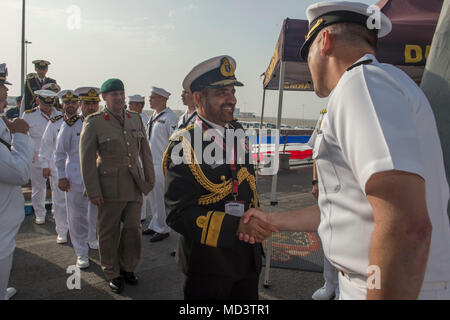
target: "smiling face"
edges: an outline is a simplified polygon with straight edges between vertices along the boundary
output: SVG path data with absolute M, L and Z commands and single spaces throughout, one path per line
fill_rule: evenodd
M 228 87 L 216 88 L 207 88 L 198 93 L 198 91 L 194 93 L 194 99 L 198 106 L 198 111 L 199 115 L 212 122 L 222 126 L 232 121 L 237 100 L 235 96 L 235 90 L 234 86 L 226 86 Z

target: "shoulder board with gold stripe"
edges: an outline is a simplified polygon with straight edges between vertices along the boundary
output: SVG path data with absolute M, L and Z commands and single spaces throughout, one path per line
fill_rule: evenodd
M 321 110 L 320 114 L 326 114 L 327 113 L 327 109 L 326 108 L 322 110 Z
M 34 79 L 36 75 L 34 74 L 29 74 L 26 78 L 26 80 L 30 80 Z
M 64 121 L 70 126 L 70 127 L 74 125 L 80 118 L 80 117 L 81 116 L 77 115 L 75 116 L 74 116 Z
M 59 115 L 57 116 L 56 116 L 50 119 L 51 122 L 54 123 L 58 121 L 59 120 L 64 117 L 63 115 Z
M 26 110 L 25 113 L 30 114 L 28 113 L 32 113 L 38 110 L 37 109 L 37 108 L 32 108 L 34 109 Z

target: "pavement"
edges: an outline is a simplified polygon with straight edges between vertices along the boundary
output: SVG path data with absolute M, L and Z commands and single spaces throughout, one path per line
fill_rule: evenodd
M 118 295 L 111 292 L 100 268 L 99 255 L 97 250 L 90 250 L 90 268 L 81 271 L 80 289 L 68 289 L 74 285 L 72 272 L 67 268 L 76 263 L 76 257 L 70 243 L 62 245 L 56 244 L 56 235 L 54 221 L 49 214 L 45 225 L 34 225 L 34 216 L 27 215 L 16 237 L 16 247 L 9 285 L 15 287 L 18 291 L 13 300 L 183 300 L 183 285 L 185 277 L 179 269 L 170 253 L 176 247 L 176 237 L 173 233 L 169 238 L 157 243 L 149 243 L 149 236 L 143 236 L 141 259 L 136 271 L 139 281 L 137 286 L 126 285 L 122 294 Z M 279 174 L 277 198 L 279 203 L 277 207 L 269 208 L 272 177 L 258 177 L 258 184 L 261 206 L 266 210 L 279 211 L 305 207 L 314 204 L 315 200 L 310 193 L 311 189 L 312 166 L 307 165 L 295 167 Z M 260 279 L 260 300 L 309 300 L 316 289 L 323 285 L 323 278 L 321 273 L 274 268 L 270 268 L 268 287 L 263 285 L 265 271 L 263 267 Z M 145 227 L 151 215 L 150 209 L 148 209 Z

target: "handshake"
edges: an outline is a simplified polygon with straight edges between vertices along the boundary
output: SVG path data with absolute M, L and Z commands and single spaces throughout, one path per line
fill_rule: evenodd
M 270 237 L 273 232 L 279 232 L 278 228 L 276 227 L 270 219 L 270 215 L 256 208 L 251 208 L 253 209 L 248 210 L 241 219 L 238 229 L 237 234 L 240 240 L 251 244 L 260 243 L 269 237 Z

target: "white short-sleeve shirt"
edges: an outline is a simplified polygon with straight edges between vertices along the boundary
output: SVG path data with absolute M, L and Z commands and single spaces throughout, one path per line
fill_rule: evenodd
M 174 112 L 170 108 L 166 108 L 158 114 L 154 114 L 151 119 L 149 123 L 149 127 L 151 128 L 150 143 L 150 147 L 153 159 L 153 166 L 162 166 L 162 161 L 163 155 L 167 148 L 169 144 L 169 139 L 175 131 L 177 127 L 178 122 L 178 118 Z
M 366 275 L 369 259 L 369 251 L 374 225 L 373 211 L 365 193 L 365 184 L 374 173 L 392 170 L 399 170 L 418 174 L 426 180 L 426 196 L 427 206 L 433 228 L 430 252 L 424 281 L 450 281 L 450 231 L 447 207 L 449 196 L 449 188 L 446 178 L 442 151 L 434 116 L 427 98 L 417 85 L 401 70 L 391 65 L 379 63 L 374 56 L 367 54 L 358 61 L 372 59 L 372 63 L 358 66 L 344 73 L 330 96 L 328 107 L 315 141 L 313 157 L 316 161 L 319 184 L 319 204 L 321 212 L 321 220 L 319 231 L 325 254 L 332 264 L 346 272 Z

